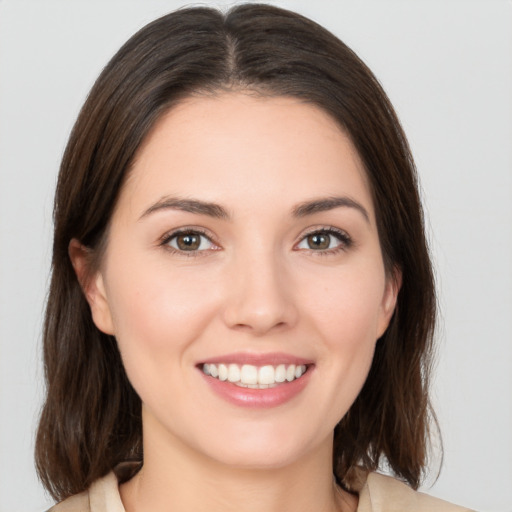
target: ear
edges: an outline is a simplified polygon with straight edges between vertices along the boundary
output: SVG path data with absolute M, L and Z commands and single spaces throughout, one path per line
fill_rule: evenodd
M 76 239 L 72 239 L 69 244 L 68 249 L 68 253 L 75 272 L 86 299 L 90 307 L 93 320 L 97 328 L 106 334 L 114 335 L 114 326 L 101 271 L 98 270 L 91 274 L 91 268 L 92 254 L 90 249 L 83 245 Z
M 391 273 L 386 278 L 386 283 L 381 306 L 381 312 L 379 320 L 377 338 L 380 338 L 385 332 L 389 324 L 394 313 L 398 296 L 402 283 L 402 272 L 400 268 L 394 267 Z

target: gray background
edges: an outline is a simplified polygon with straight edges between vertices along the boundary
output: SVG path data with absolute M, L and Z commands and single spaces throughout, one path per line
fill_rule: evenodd
M 432 488 L 436 466 L 425 488 L 432 494 L 487 512 L 512 511 L 512 8 L 510 0 L 427 0 L 288 1 L 270 2 L 299 11 L 331 29 L 364 59 L 382 82 L 398 112 L 410 140 L 422 180 L 430 234 L 437 268 L 442 315 L 439 333 L 439 354 L 434 393 L 443 434 L 445 452 L 442 473 Z M 42 314 L 48 277 L 51 239 L 51 203 L 58 165 L 70 128 L 91 84 L 107 60 L 130 35 L 147 22 L 183 4 L 177 1 L 75 1 L 0 0 L 0 512 L 40 512 L 50 504 L 35 476 L 32 459 L 34 430 L 42 392 L 40 356 Z M 227 6 L 236 2 L 210 2 L 214 5 Z

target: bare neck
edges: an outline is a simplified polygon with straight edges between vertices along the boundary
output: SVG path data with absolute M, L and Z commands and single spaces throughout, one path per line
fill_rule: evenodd
M 144 439 L 144 466 L 138 474 L 119 488 L 126 512 L 214 512 L 262 512 L 311 512 L 355 512 L 357 508 L 357 498 L 337 488 L 332 478 L 332 439 L 327 439 L 323 445 L 304 455 L 301 459 L 278 468 L 245 468 L 226 465 L 198 453 L 186 446 L 164 446 L 160 443 Z

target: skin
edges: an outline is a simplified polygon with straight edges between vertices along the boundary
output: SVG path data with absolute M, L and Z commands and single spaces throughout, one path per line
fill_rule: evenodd
M 87 296 L 97 328 L 116 336 L 129 379 L 143 401 L 144 465 L 140 473 L 119 489 L 127 512 L 209 510 L 266 511 L 356 510 L 357 498 L 337 489 L 332 480 L 332 430 L 354 401 L 367 376 L 377 340 L 386 330 L 394 309 L 399 286 L 399 276 L 389 277 L 384 268 L 371 195 L 362 163 L 349 139 L 332 118 L 320 109 L 291 98 L 263 98 L 241 93 L 225 93 L 214 96 L 188 98 L 160 119 L 139 152 L 112 216 L 107 249 L 99 270 L 85 283 L 87 254 L 76 239 L 70 243 L 70 255 Z M 296 397 L 274 408 L 245 408 L 230 403 L 212 391 L 197 367 L 199 361 L 232 353 L 263 354 L 279 351 L 312 361 L 306 386 Z M 227 219 L 160 205 L 163 198 L 179 197 L 218 204 L 226 211 Z M 180 251 L 172 232 L 180 227 L 205 231 L 198 251 Z M 348 199 L 354 203 L 298 216 L 293 213 L 302 203 L 335 196 Z M 307 235 L 330 228 L 341 230 L 343 237 L 323 232 L 329 248 L 320 250 Z

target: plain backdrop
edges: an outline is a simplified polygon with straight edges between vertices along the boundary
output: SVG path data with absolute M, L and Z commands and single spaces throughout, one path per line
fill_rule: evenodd
M 512 28 L 512 2 L 502 0 L 411 0 L 397 1 L 291 0 L 271 2 L 306 14 L 334 32 L 361 56 L 382 82 L 396 108 L 410 140 L 420 174 L 440 293 L 441 319 L 434 395 L 444 439 L 444 462 L 440 477 L 432 487 L 436 467 L 425 489 L 430 493 L 484 512 L 512 511 Z M 147 22 L 184 4 L 178 1 L 146 0 L 132 1 L 0 0 L 0 512 L 33 512 L 45 510 L 51 503 L 39 484 L 32 464 L 33 438 L 43 390 L 41 362 L 41 323 L 49 272 L 52 198 L 59 162 L 69 132 L 83 100 L 101 68 L 126 39 Z M 235 2 L 212 2 L 208 5 L 229 6 Z

